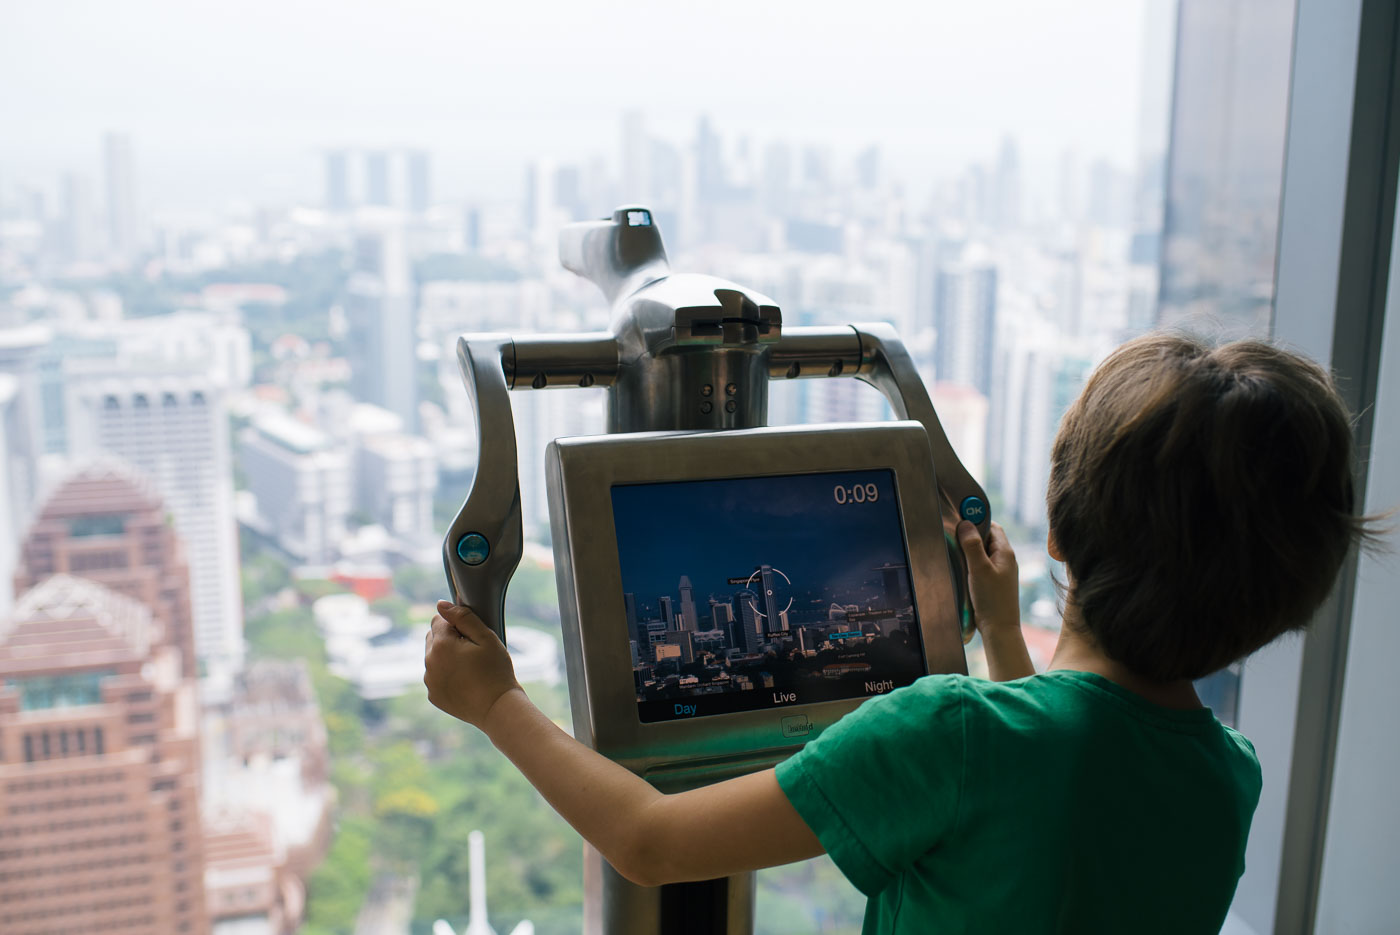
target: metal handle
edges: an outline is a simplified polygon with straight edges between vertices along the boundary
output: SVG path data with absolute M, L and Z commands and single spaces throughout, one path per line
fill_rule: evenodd
M 955 516 L 972 521 L 986 537 L 989 529 L 990 509 L 985 492 L 961 462 L 948 439 L 917 369 L 892 326 L 885 323 L 865 323 L 834 327 L 806 327 L 785 329 L 769 360 L 769 378 L 811 378 L 853 376 L 875 387 L 885 396 L 898 418 L 921 422 L 928 437 L 940 490 Z
M 915 420 L 923 425 L 933 458 L 951 572 L 956 587 L 965 643 L 976 631 L 970 600 L 970 581 L 954 534 L 958 521 L 965 518 L 976 525 L 985 543 L 990 535 L 990 504 L 984 491 L 961 462 L 948 439 L 925 386 L 906 349 L 891 326 L 885 323 L 869 323 L 827 328 L 788 328 L 771 353 L 769 370 L 770 378 L 853 376 L 875 387 L 885 396 L 898 418 Z
M 544 334 L 513 338 L 514 354 L 504 362 L 508 386 L 510 390 L 541 389 L 555 387 L 609 387 L 616 381 L 619 367 L 617 341 L 609 332 Z
M 851 325 L 861 338 L 862 361 L 856 377 L 875 387 L 886 397 L 898 418 L 915 420 L 923 425 L 928 436 L 939 488 L 958 519 L 974 522 L 985 541 L 990 529 L 990 506 L 986 493 L 961 462 L 948 439 L 925 386 L 905 347 L 892 326 L 886 323 L 863 323 Z
M 476 335 L 458 340 L 458 358 L 464 384 L 475 411 L 478 446 L 477 469 L 469 493 L 447 533 L 443 546 L 444 567 L 454 603 L 469 606 L 504 641 L 504 606 L 507 587 L 524 551 L 516 440 L 505 372 L 514 369 L 514 342 L 506 335 Z

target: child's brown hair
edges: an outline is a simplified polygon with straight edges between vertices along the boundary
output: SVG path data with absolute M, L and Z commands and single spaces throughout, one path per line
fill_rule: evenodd
M 1050 527 L 1071 579 L 1069 625 L 1082 626 L 1106 654 L 1142 676 L 1162 681 L 1203 676 L 1241 658 L 1290 630 L 1301 628 L 1328 593 L 1352 544 L 1371 533 L 1355 512 L 1351 419 L 1326 370 L 1302 357 L 1260 341 L 1239 341 L 1213 348 L 1186 337 L 1155 333 L 1124 344 L 1101 364 L 1066 414 L 1054 444 L 1047 500 Z

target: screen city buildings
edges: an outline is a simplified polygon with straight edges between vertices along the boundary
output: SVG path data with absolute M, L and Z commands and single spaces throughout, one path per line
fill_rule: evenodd
M 889 691 L 924 674 L 920 638 L 892 472 L 885 470 L 622 486 L 612 490 L 624 590 L 623 602 L 641 720 L 652 721 L 865 696 Z

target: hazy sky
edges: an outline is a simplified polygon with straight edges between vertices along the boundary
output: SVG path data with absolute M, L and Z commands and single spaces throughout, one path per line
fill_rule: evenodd
M 248 0 L 230 3 L 146 0 L 0 0 L 0 184 L 54 184 L 60 171 L 79 170 L 99 181 L 101 132 L 119 128 L 133 137 L 141 201 L 153 209 L 215 206 L 242 194 L 256 200 L 320 198 L 318 147 L 343 144 L 407 144 L 433 151 L 437 193 L 444 197 L 514 195 L 530 158 L 581 159 L 596 153 L 616 164 L 621 111 L 638 107 L 662 136 L 687 140 L 701 112 L 731 141 L 739 134 L 832 144 L 839 154 L 880 142 L 897 173 L 933 176 L 991 154 L 1007 129 L 1020 138 L 1028 161 L 1049 160 L 1065 147 L 1131 164 L 1138 128 L 1145 0 L 921 0 L 831 3 L 758 0 L 559 2 Z

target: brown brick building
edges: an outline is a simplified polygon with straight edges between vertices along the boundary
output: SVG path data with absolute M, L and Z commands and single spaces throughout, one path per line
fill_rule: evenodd
M 162 499 L 147 478 L 118 460 L 97 462 L 76 473 L 50 495 L 33 522 L 21 547 L 14 582 L 17 597 L 53 574 L 68 574 L 91 579 L 148 607 L 162 627 L 165 640 L 179 648 L 184 674 L 193 678 L 197 673 L 191 606 L 189 570 L 181 543 L 168 518 Z
M 182 649 L 167 641 L 161 620 L 141 604 L 90 580 L 60 574 L 50 577 L 21 597 L 9 618 L 0 623 L 0 932 L 10 935 L 87 932 L 121 935 L 208 933 L 204 903 L 204 868 L 199 810 L 199 744 L 196 684 L 181 664 Z M 102 528 L 108 555 L 132 560 L 165 548 L 162 534 L 142 521 Z M 31 574 L 45 554 L 28 542 L 24 551 Z M 167 606 L 181 606 L 179 596 L 166 595 Z M 69 555 L 103 553 L 80 548 Z M 119 566 L 87 570 L 114 572 Z

